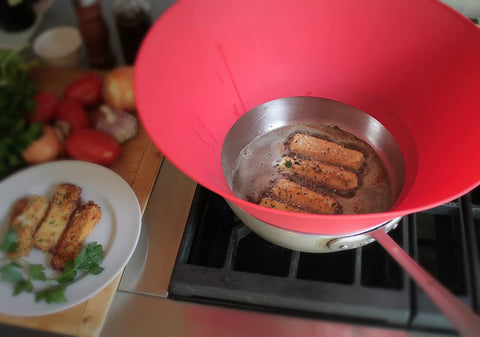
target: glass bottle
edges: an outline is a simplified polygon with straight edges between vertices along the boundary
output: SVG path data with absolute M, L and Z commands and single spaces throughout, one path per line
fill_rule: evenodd
M 74 6 L 78 21 L 80 32 L 87 51 L 87 56 L 89 65 L 94 68 L 105 69 L 112 68 L 115 64 L 115 59 L 113 55 L 110 43 L 110 37 L 108 29 L 102 13 L 101 5 L 99 0 L 74 0 Z
M 117 29 L 121 45 L 125 63 L 130 65 L 134 63 L 136 56 L 144 37 L 150 28 L 151 26 L 151 19 L 149 14 L 150 8 L 149 2 L 145 0 L 114 0 L 113 5 L 113 10 Z

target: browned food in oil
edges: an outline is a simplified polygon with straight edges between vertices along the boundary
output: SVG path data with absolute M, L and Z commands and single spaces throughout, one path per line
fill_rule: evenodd
M 339 203 L 335 214 L 361 214 L 387 211 L 392 206 L 392 188 L 388 172 L 379 155 L 368 143 L 354 135 L 334 125 L 322 124 L 299 124 L 281 127 L 254 139 L 241 150 L 235 164 L 233 172 L 232 191 L 239 197 L 259 204 L 263 198 L 270 197 L 278 201 L 280 199 L 272 197 L 271 190 L 276 181 L 287 178 L 295 183 L 312 191 L 332 197 Z M 308 148 L 313 144 L 328 145 L 324 152 L 329 153 L 335 163 L 313 157 L 322 151 Z M 317 163 L 337 168 L 328 171 L 320 168 Z M 284 167 L 290 159 L 295 159 L 291 168 Z M 317 213 L 316 211 L 304 210 Z
M 10 224 L 10 229 L 16 229 L 18 246 L 16 252 L 8 254 L 8 257 L 12 259 L 28 256 L 32 250 L 34 242 L 34 233 L 47 212 L 49 204 L 47 200 L 41 196 L 34 196 L 29 199 L 23 198 L 16 202 L 13 208 L 12 215 L 12 220 Z
M 307 156 L 315 159 L 354 170 L 359 170 L 365 164 L 365 157 L 363 153 L 352 149 L 346 148 L 342 145 L 309 135 L 300 133 L 296 133 L 291 140 L 290 147 L 291 151 L 301 155 Z
M 102 215 L 101 208 L 92 201 L 90 201 L 79 208 L 72 217 L 71 222 L 62 235 L 57 245 L 53 251 L 53 254 L 51 262 L 52 266 L 55 270 L 63 270 L 65 263 L 70 260 L 75 259 L 82 249 L 82 245 L 93 229 L 100 220 Z
M 358 178 L 356 174 L 350 171 L 345 170 L 343 167 L 326 164 L 315 160 L 310 160 L 285 156 L 279 166 L 281 170 L 284 170 L 292 173 L 296 176 L 303 180 L 307 180 L 319 186 L 325 187 L 329 189 L 341 192 L 351 192 L 358 188 Z
M 300 208 L 293 205 L 290 205 L 284 202 L 279 201 L 271 198 L 265 197 L 267 198 L 262 198 L 261 202 L 260 200 L 260 205 L 265 207 L 277 209 L 281 210 L 286 211 L 301 213 L 307 213 L 306 211 Z
M 338 202 L 333 197 L 320 193 L 315 192 L 290 180 L 284 179 L 279 179 L 275 184 L 270 191 L 272 198 L 273 198 L 286 203 L 305 210 L 312 213 L 325 214 L 337 214 L 339 209 Z
M 58 185 L 56 189 L 46 216 L 41 223 L 34 237 L 35 246 L 42 251 L 49 251 L 57 245 L 59 239 L 69 222 L 72 214 L 77 208 L 81 199 L 81 188 L 75 185 L 66 183 Z

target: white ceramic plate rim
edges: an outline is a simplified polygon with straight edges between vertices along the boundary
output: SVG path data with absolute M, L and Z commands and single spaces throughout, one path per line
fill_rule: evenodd
M 105 269 L 100 275 L 84 275 L 76 282 L 67 287 L 66 294 L 67 302 L 58 304 L 47 304 L 43 302 L 35 303 L 33 294 L 23 293 L 17 296 L 12 296 L 13 285 L 0 281 L 0 313 L 17 316 L 35 316 L 53 313 L 72 307 L 88 299 L 103 289 L 121 272 L 133 253 L 140 235 L 141 223 L 141 209 L 137 198 L 133 190 L 123 178 L 108 168 L 92 163 L 70 160 L 63 160 L 32 166 L 10 176 L 0 182 L 0 234 L 2 238 L 8 227 L 8 218 L 13 204 L 17 199 L 29 195 L 38 194 L 51 197 L 56 186 L 60 183 L 67 182 L 75 184 L 82 188 L 82 201 L 94 200 L 102 209 L 102 218 L 87 239 L 86 243 L 95 241 L 103 245 L 105 256 L 102 265 Z M 26 261 L 33 263 L 43 263 L 48 268 L 49 256 L 34 249 Z

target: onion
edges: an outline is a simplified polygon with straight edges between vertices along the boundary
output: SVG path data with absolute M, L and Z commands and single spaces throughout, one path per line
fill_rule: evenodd
M 103 93 L 104 103 L 113 108 L 129 111 L 135 111 L 136 109 L 133 82 L 133 67 L 129 66 L 123 66 L 121 67 L 117 67 L 106 74 L 104 80 Z
M 61 141 L 60 137 L 57 131 L 53 126 L 44 123 L 43 128 L 43 136 L 33 142 L 22 152 L 22 156 L 25 161 L 29 164 L 37 164 L 57 159 L 63 151 L 63 145 Z

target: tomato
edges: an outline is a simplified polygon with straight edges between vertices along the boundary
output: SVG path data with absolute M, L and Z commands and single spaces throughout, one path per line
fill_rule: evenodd
M 101 103 L 103 94 L 103 79 L 98 73 L 89 72 L 79 77 L 68 85 L 65 89 L 63 93 L 64 98 L 68 99 L 72 99 L 77 101 L 83 106 L 87 108 L 93 107 Z
M 72 132 L 65 141 L 65 148 L 66 152 L 71 158 L 95 163 L 103 165 L 107 165 L 113 163 L 119 156 L 121 152 L 121 146 L 112 136 L 102 131 L 91 129 L 83 129 Z
M 59 98 L 54 94 L 48 91 L 42 90 L 35 95 L 36 106 L 33 114 L 28 116 L 29 121 L 34 122 L 50 122 L 55 116 L 56 110 L 58 106 L 59 102 Z
M 70 125 L 70 132 L 76 130 L 90 128 L 90 123 L 88 115 L 86 111 L 82 105 L 76 101 L 71 99 L 67 99 L 60 102 L 57 109 L 56 116 L 56 121 L 63 121 Z

